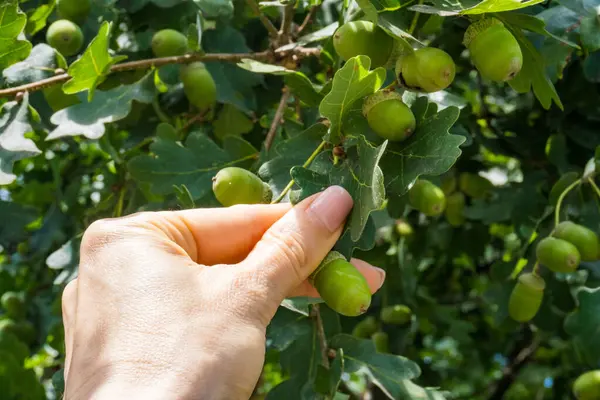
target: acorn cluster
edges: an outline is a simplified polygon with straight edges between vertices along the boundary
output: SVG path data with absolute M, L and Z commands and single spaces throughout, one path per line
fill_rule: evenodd
M 564 221 L 555 227 L 551 235 L 539 241 L 536 248 L 536 256 L 538 264 L 545 267 L 554 272 L 563 273 L 571 273 L 576 271 L 582 261 L 596 261 L 600 259 L 600 241 L 596 233 L 584 226 L 568 221 Z M 534 318 L 542 304 L 545 286 L 544 279 L 538 275 L 537 269 L 530 273 L 525 273 L 520 276 L 509 300 L 509 314 L 516 322 L 527 322 Z
M 468 198 L 475 199 L 481 199 L 488 195 L 493 188 L 493 184 L 485 178 L 477 174 L 466 172 L 462 172 L 457 179 L 452 170 L 444 178 L 440 186 L 435 185 L 433 182 L 425 179 L 418 179 L 409 190 L 408 195 L 408 201 L 410 206 L 429 217 L 436 217 L 443 214 L 450 225 L 457 227 L 463 225 L 466 219 L 464 213 Z
M 383 307 L 380 311 L 378 319 L 372 315 L 367 316 L 356 324 L 352 331 L 352 335 L 358 338 L 365 339 L 371 339 L 373 342 L 377 351 L 381 353 L 389 353 L 389 337 L 383 328 L 385 325 L 402 326 L 406 326 L 411 323 L 413 316 L 412 310 L 407 305 L 400 304 Z
M 456 66 L 451 56 L 443 50 L 432 47 L 424 47 L 408 52 L 380 27 L 369 21 L 351 21 L 338 28 L 333 37 L 334 49 L 341 59 L 346 60 L 359 55 L 369 56 L 372 68 L 383 67 L 394 67 L 397 80 L 400 86 L 407 90 L 428 93 L 438 92 L 449 87 L 455 79 Z M 485 18 L 470 25 L 464 36 L 464 44 L 469 50 L 472 62 L 484 78 L 499 82 L 507 81 L 515 77 L 522 68 L 523 58 L 520 46 L 514 36 L 502 22 L 494 18 Z M 383 90 L 368 97 L 364 102 L 363 113 L 371 129 L 379 136 L 390 141 L 403 141 L 409 138 L 417 128 L 417 122 L 410 108 L 404 103 L 401 95 L 395 91 Z

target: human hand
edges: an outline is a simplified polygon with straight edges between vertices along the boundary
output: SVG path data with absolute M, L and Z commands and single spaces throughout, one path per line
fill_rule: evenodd
M 340 187 L 332 187 L 292 207 L 288 204 L 243 206 L 170 212 L 141 213 L 122 218 L 94 222 L 82 238 L 79 276 L 65 288 L 63 299 L 66 351 L 65 376 L 66 384 L 65 399 L 245 399 L 249 398 L 260 375 L 264 360 L 266 328 L 280 304 L 286 297 L 319 295 L 306 280 L 339 239 L 346 218 L 353 205 L 350 195 Z M 351 260 L 367 280 L 373 293 L 382 286 L 385 272 L 359 260 Z

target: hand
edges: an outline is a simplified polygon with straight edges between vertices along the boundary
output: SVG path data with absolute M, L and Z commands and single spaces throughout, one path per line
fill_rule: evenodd
M 123 218 L 94 222 L 82 238 L 79 276 L 66 287 L 63 296 L 63 314 L 66 340 L 65 399 L 248 399 L 259 377 L 264 360 L 266 328 L 281 302 L 289 296 L 319 296 L 306 280 L 337 241 L 353 202 L 348 193 L 340 187 L 332 187 L 292 208 L 289 204 L 244 206 L 171 212 L 140 213 Z M 373 292 L 380 288 L 386 275 L 383 271 L 359 260 L 353 260 L 354 265 L 364 274 Z

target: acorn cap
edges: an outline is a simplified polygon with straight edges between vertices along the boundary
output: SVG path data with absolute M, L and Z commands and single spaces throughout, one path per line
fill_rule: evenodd
M 343 259 L 346 260 L 346 258 L 340 253 L 336 251 L 330 251 L 325 258 L 310 276 L 309 280 L 312 282 L 316 277 L 320 271 L 330 263 L 339 259 Z
M 263 182 L 263 202 L 266 204 L 271 202 L 272 201 L 273 193 L 271 188 L 269 184 L 265 182 Z
M 385 91 L 381 90 L 369 96 L 365 101 L 363 105 L 362 111 L 364 116 L 366 117 L 369 111 L 376 105 L 384 101 L 391 100 L 398 100 L 402 101 L 402 96 L 398 93 L 394 91 Z
M 481 33 L 485 31 L 491 27 L 496 25 L 500 25 L 504 26 L 504 24 L 499 20 L 495 18 L 486 18 L 479 21 L 473 23 L 468 27 L 464 36 L 463 43 L 467 48 L 473 40 Z
M 545 287 L 545 283 L 544 279 L 539 276 L 535 274 L 530 273 L 526 273 L 519 276 L 519 282 L 523 284 L 528 287 L 537 291 L 544 291 Z

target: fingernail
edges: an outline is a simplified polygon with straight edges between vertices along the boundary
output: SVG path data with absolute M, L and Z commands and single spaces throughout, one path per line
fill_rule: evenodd
M 385 281 L 386 276 L 386 272 L 382 269 L 377 267 L 371 267 L 376 271 L 377 271 L 380 277 L 380 281 L 379 285 L 376 290 L 379 290 L 383 285 Z
M 338 230 L 340 226 L 344 223 L 349 213 L 353 206 L 353 200 L 349 193 L 343 188 L 339 186 L 331 186 L 319 195 L 307 209 L 307 213 L 319 220 L 332 233 Z

